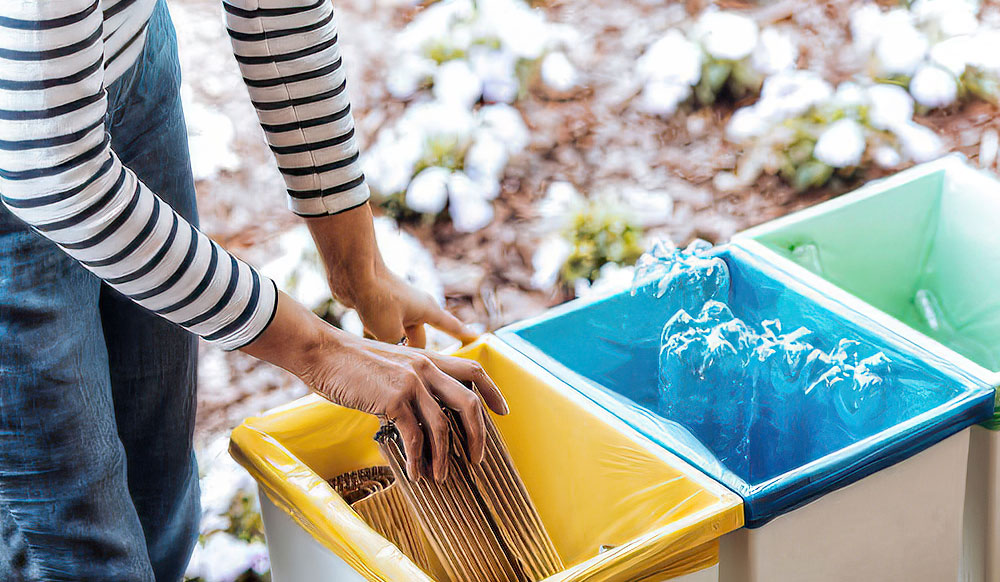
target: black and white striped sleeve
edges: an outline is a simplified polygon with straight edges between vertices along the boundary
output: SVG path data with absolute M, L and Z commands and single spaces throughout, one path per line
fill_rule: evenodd
M 359 154 L 338 41 L 338 33 L 331 0 L 224 0 L 227 24 L 235 54 L 267 138 L 288 188 L 289 206 L 296 214 L 307 216 L 333 214 L 359 206 L 369 199 L 369 191 L 359 163 Z
M 275 312 L 277 291 L 273 283 L 228 253 L 188 223 L 124 167 L 111 148 L 104 122 L 107 106 L 104 84 L 106 63 L 102 12 L 98 0 L 1 0 L 0 5 L 0 195 L 8 209 L 58 245 L 104 281 L 144 307 L 229 350 L 251 342 L 267 325 Z

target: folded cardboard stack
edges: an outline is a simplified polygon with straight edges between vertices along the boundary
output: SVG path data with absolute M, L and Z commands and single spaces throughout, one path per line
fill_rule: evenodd
M 410 480 L 405 471 L 405 455 L 398 431 L 391 424 L 383 426 L 376 437 L 410 509 L 422 527 L 444 570 L 452 582 L 536 582 L 565 569 L 512 461 L 502 437 L 489 416 L 485 414 L 486 434 L 484 460 L 479 464 L 471 463 L 464 445 L 461 428 L 454 413 L 446 410 L 452 430 L 448 475 L 442 483 L 428 479 Z
M 395 479 L 390 468 L 385 465 L 362 469 L 341 475 L 330 480 L 330 484 L 338 493 L 370 527 L 395 545 L 416 564 L 426 571 L 432 570 L 433 564 L 430 558 L 433 551 L 414 515 L 409 509 L 400 487 L 395 484 Z

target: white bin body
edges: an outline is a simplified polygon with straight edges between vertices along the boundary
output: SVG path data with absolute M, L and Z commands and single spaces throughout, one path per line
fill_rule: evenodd
M 323 546 L 264 495 L 259 494 L 266 541 L 270 559 L 272 582 L 367 582 L 365 578 L 355 571 L 333 552 Z M 671 578 L 669 582 L 719 582 L 719 565 L 680 577 Z M 666 582 L 655 580 L 648 580 L 647 582 Z
M 977 426 L 972 428 L 968 465 L 963 548 L 961 582 L 990 582 L 1000 580 L 1000 431 L 993 431 Z
M 259 493 L 262 517 L 271 567 L 272 582 L 305 582 L 309 581 L 346 582 L 367 582 L 365 578 L 359 574 L 334 553 L 322 545 L 263 494 Z
M 971 429 L 966 429 L 910 458 L 873 474 L 777 518 L 760 528 L 736 530 L 721 539 L 720 582 L 864 582 L 887 581 L 946 582 L 959 579 L 962 549 L 964 501 Z

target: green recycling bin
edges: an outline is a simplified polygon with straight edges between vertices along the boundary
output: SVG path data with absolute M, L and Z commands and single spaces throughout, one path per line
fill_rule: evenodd
M 900 329 L 937 356 L 996 386 L 1000 384 L 1000 182 L 992 175 L 969 167 L 961 156 L 952 155 L 870 183 L 849 194 L 740 233 L 734 239 L 735 245 L 789 270 L 825 294 L 866 313 L 886 325 Z M 974 428 L 970 449 L 965 507 L 962 580 L 1000 580 L 1000 406 L 992 420 Z

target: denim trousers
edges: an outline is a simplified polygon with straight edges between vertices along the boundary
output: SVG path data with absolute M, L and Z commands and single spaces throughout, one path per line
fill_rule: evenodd
M 0 580 L 177 582 L 182 576 L 197 536 L 200 513 L 197 472 L 192 445 L 196 399 L 197 340 L 193 335 L 147 312 L 108 287 L 47 240 L 0 207 Z M 180 74 L 175 33 L 164 2 L 160 0 L 149 24 L 145 48 L 135 65 L 109 87 L 106 124 L 114 151 L 139 178 L 192 224 L 197 224 L 196 202 L 180 96 Z

